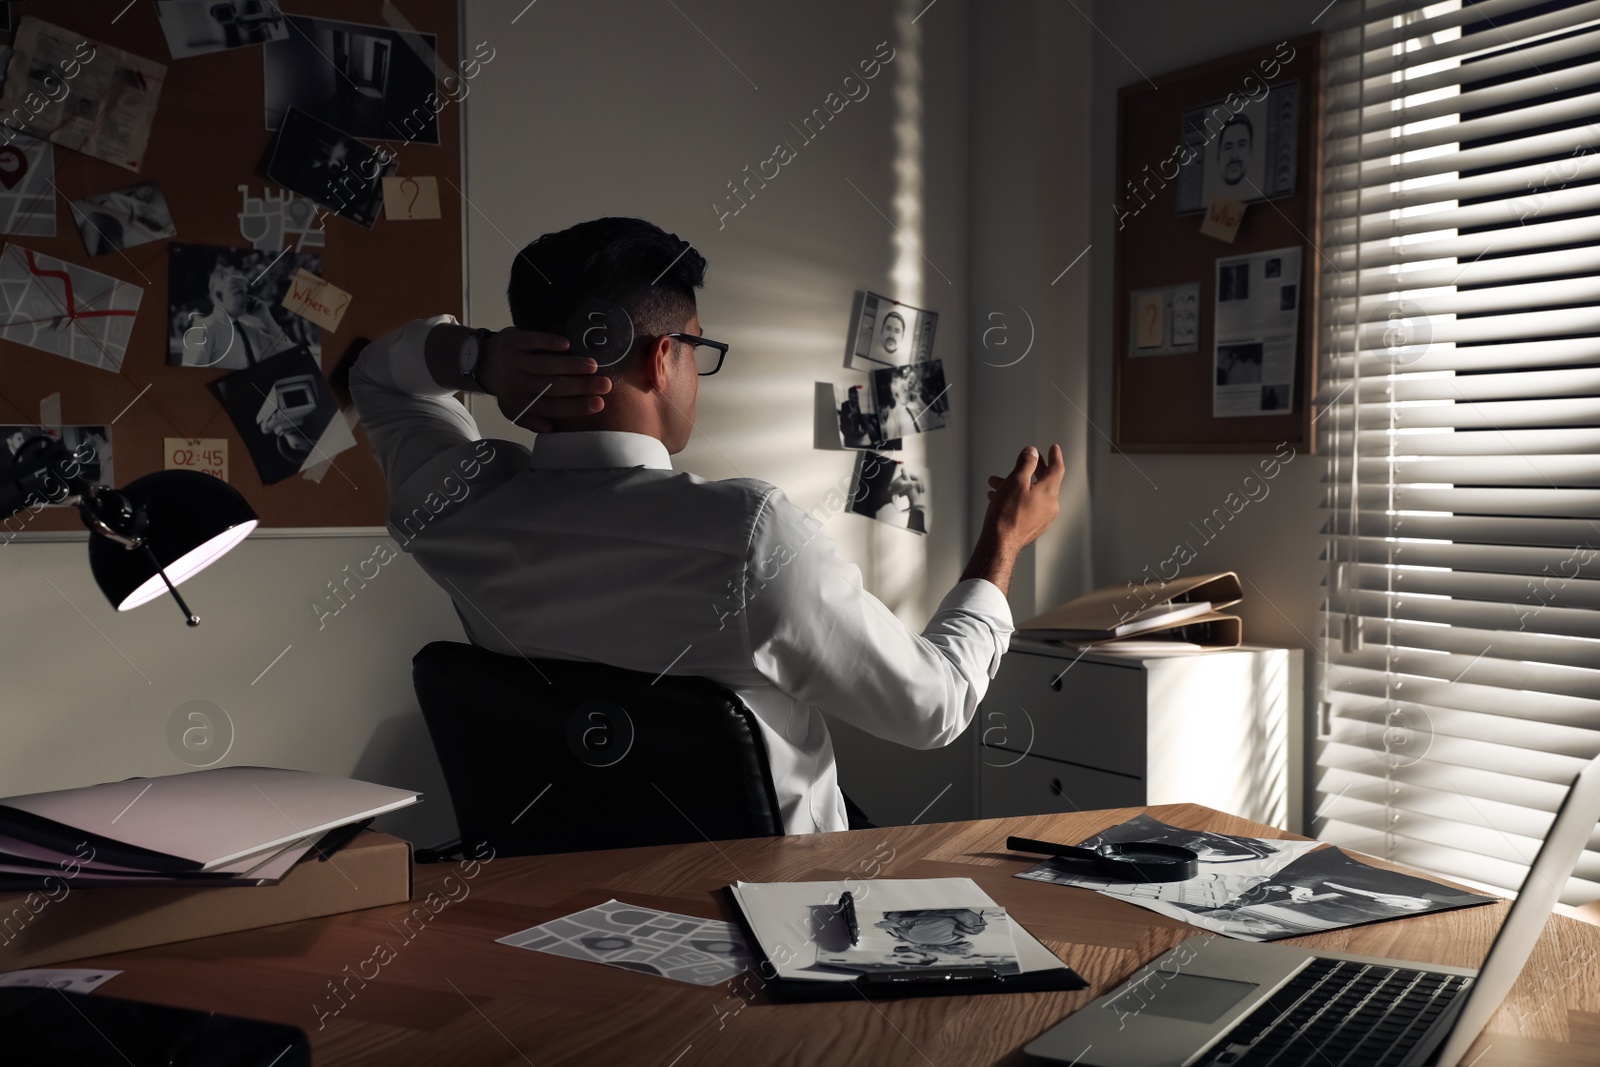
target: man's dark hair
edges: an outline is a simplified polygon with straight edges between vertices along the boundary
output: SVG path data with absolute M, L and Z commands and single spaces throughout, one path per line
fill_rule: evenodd
M 682 330 L 696 309 L 694 290 L 703 286 L 707 260 L 678 237 L 640 218 L 604 217 L 541 236 L 521 250 L 511 266 L 507 295 L 513 323 L 517 328 L 563 334 L 570 316 L 580 303 L 593 299 L 610 300 L 622 306 L 632 319 L 635 336 L 660 335 Z
M 1220 161 L 1223 138 L 1227 129 L 1231 126 L 1242 125 L 1245 129 L 1253 148 L 1253 126 L 1250 120 L 1243 114 L 1235 114 L 1218 130 L 1217 145 L 1217 156 Z
M 895 311 L 890 311 L 885 316 L 885 324 L 890 317 L 901 321 L 902 329 L 903 331 L 905 329 L 906 323 L 904 317 L 899 313 Z

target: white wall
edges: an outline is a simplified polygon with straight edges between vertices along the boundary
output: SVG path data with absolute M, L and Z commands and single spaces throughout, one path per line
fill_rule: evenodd
M 1245 601 L 1235 609 L 1243 617 L 1246 642 L 1306 649 L 1307 685 L 1314 685 L 1318 652 L 1314 649 L 1325 566 L 1319 560 L 1321 459 L 1299 454 L 1270 485 L 1270 495 L 1239 513 L 1211 543 L 1202 544 L 1188 523 L 1198 523 L 1235 490 L 1260 457 L 1248 455 L 1113 454 L 1105 437 L 1091 435 L 1096 583 L 1105 584 L 1134 577 L 1169 558 L 1178 542 L 1191 541 L 1199 551 L 1188 572 L 1237 570 L 1244 581 Z M 1111 420 L 1114 215 L 1117 88 L 1252 47 L 1317 30 L 1313 21 L 1326 1 L 1285 3 L 1281 0 L 1213 0 L 1201 6 L 1184 0 L 1142 0 L 1138 3 L 1100 0 L 1092 10 L 1099 32 L 1094 39 L 1092 170 L 1090 206 L 1095 253 L 1106 252 L 1092 276 L 1090 330 L 1095 424 L 1109 430 Z

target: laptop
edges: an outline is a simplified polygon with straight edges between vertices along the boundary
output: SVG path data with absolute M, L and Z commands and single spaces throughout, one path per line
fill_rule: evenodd
M 1576 776 L 1480 970 L 1201 936 L 1188 939 L 1031 1042 L 1024 1051 L 1041 1060 L 1084 1067 L 1400 1067 L 1457 1066 L 1515 983 L 1600 819 L 1600 757 Z

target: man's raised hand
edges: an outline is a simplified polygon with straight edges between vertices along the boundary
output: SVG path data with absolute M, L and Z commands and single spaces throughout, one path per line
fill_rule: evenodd
M 477 376 L 497 400 L 501 411 L 510 421 L 537 433 L 554 429 L 554 420 L 568 419 L 601 411 L 612 383 L 608 376 L 597 374 L 597 363 L 592 358 L 568 354 L 569 341 L 560 335 L 508 327 L 488 337 Z

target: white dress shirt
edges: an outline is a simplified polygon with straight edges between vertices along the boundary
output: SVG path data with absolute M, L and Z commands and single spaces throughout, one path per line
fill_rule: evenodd
M 982 578 L 956 584 L 920 636 L 863 588 L 858 567 L 838 557 L 820 524 L 772 485 L 748 478 L 711 481 L 673 469 L 666 447 L 651 435 L 606 431 L 540 434 L 531 449 L 502 440 L 482 440 L 467 408 L 430 376 L 423 351 L 428 330 L 452 317 L 413 321 L 370 345 L 352 368 L 350 390 L 389 485 L 391 534 L 452 597 L 472 643 L 500 653 L 600 662 L 643 672 L 707 677 L 736 691 L 759 721 L 785 829 L 790 834 L 843 830 L 847 825 L 824 711 L 879 737 L 915 748 L 946 746 L 965 730 L 998 667 L 1014 626 L 1008 603 L 997 587 Z

